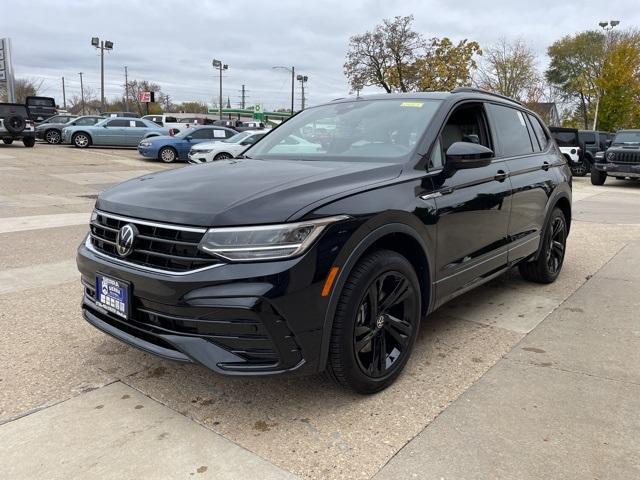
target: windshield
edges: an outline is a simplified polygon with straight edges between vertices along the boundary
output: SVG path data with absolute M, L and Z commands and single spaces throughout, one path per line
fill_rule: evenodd
M 270 134 L 246 151 L 247 157 L 268 159 L 273 158 L 323 161 L 359 161 L 404 162 L 415 147 L 440 104 L 440 100 L 403 98 L 403 99 L 358 100 L 319 106 L 303 111 L 284 123 Z
M 628 131 L 630 132 L 620 132 L 616 134 L 614 139 L 612 143 L 615 144 L 623 144 L 627 143 L 636 144 L 640 143 L 640 131 L 632 131 L 634 132 Z
M 226 143 L 238 143 L 244 139 L 245 138 L 252 134 L 251 132 L 240 132 L 227 139 L 223 140 L 222 141 Z

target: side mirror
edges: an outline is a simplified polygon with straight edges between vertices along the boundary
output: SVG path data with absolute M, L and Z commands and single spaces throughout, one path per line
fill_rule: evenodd
M 460 169 L 477 168 L 489 165 L 494 154 L 492 150 L 482 145 L 468 142 L 455 142 L 446 150 L 446 165 L 451 168 L 456 169 Z

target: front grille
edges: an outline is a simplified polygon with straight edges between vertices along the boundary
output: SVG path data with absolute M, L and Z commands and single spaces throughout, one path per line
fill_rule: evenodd
M 614 155 L 613 163 L 626 163 L 635 164 L 640 163 L 640 152 L 631 151 L 633 152 L 615 152 L 615 157 Z
M 92 246 L 101 253 L 138 265 L 171 272 L 185 272 L 223 263 L 219 260 L 197 249 L 206 229 L 186 228 L 165 224 L 159 224 L 117 216 L 113 216 L 103 212 L 97 212 L 97 216 L 90 224 Z M 116 238 L 120 229 L 127 224 L 134 224 L 140 234 L 136 236 L 133 253 L 123 258 L 116 253 Z

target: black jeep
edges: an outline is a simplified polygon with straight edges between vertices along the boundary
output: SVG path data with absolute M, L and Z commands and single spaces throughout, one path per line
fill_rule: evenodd
M 591 183 L 594 185 L 602 185 L 605 183 L 607 176 L 612 176 L 618 179 L 640 179 L 640 129 L 635 130 L 621 130 L 616 133 L 609 148 L 596 154 L 594 167 L 591 171 Z
M 0 103 L 0 137 L 5 144 L 9 145 L 15 140 L 22 140 L 25 147 L 33 147 L 35 144 L 35 129 L 33 121 L 30 118 L 26 106 L 22 104 L 6 103 Z

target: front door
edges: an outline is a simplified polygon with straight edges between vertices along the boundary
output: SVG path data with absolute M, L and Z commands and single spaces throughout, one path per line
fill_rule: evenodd
M 454 142 L 468 142 L 479 143 L 493 150 L 495 142 L 492 138 L 484 106 L 480 103 L 466 103 L 456 108 L 450 116 L 441 132 L 433 154 L 441 159 L 443 166 L 442 172 L 433 178 L 437 223 L 437 246 L 435 271 L 436 287 L 436 305 L 440 305 L 456 295 L 471 288 L 486 277 L 503 269 L 507 264 L 507 236 L 511 206 L 511 186 L 508 167 L 504 159 L 494 158 L 488 166 L 455 170 L 446 165 L 446 151 Z M 433 163 L 438 163 L 437 157 Z

